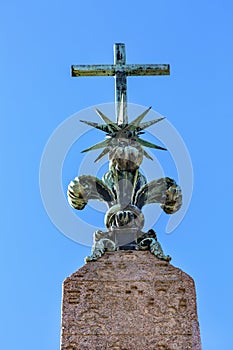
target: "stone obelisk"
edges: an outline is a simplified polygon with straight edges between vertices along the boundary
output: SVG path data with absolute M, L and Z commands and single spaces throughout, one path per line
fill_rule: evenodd
M 68 199 L 71 206 L 78 210 L 82 210 L 90 199 L 105 201 L 108 207 L 105 218 L 106 232 L 97 230 L 94 235 L 94 243 L 91 255 L 86 258 L 86 264 L 65 280 L 63 285 L 61 350 L 102 350 L 106 349 L 119 350 L 201 350 L 201 343 L 197 312 L 194 280 L 184 272 L 170 264 L 170 256 L 165 255 L 153 229 L 143 233 L 144 217 L 141 209 L 145 204 L 158 203 L 168 215 L 178 211 L 182 203 L 181 190 L 173 179 L 166 177 L 148 183 L 145 177 L 139 170 L 143 157 L 151 158 L 143 147 L 147 147 L 163 150 L 164 148 L 141 139 L 142 130 L 162 120 L 162 118 L 146 122 L 141 122 L 150 109 L 144 112 L 131 122 L 128 121 L 127 108 L 127 75 L 158 75 L 169 74 L 169 65 L 126 65 L 124 44 L 115 44 L 115 56 L 114 65 L 72 66 L 72 76 L 109 75 L 115 76 L 116 123 L 112 121 L 100 111 L 96 111 L 105 124 L 100 124 L 87 121 L 82 122 L 107 133 L 106 140 L 85 150 L 103 149 L 97 160 L 108 154 L 110 163 L 109 170 L 101 180 L 89 175 L 82 175 L 73 179 L 68 188 Z
M 106 252 L 97 262 L 90 262 L 66 279 L 63 286 L 62 327 L 61 350 L 102 350 L 106 349 L 121 350 L 201 350 L 201 346 L 196 304 L 195 286 L 192 278 L 168 262 L 160 260 L 147 251 L 132 251 L 127 251 Z

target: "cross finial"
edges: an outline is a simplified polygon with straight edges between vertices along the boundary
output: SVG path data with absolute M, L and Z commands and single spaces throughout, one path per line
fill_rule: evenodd
M 115 97 L 116 119 L 118 125 L 128 124 L 127 105 L 127 76 L 162 75 L 170 75 L 170 68 L 168 64 L 126 64 L 126 59 L 125 44 L 121 43 L 116 43 L 114 46 L 114 65 L 72 65 L 72 77 L 87 76 L 115 76 Z

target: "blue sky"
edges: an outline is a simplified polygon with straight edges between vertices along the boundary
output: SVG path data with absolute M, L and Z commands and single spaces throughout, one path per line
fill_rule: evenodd
M 1 344 L 4 350 L 59 349 L 61 292 L 62 280 L 82 266 L 84 257 L 89 254 L 90 248 L 74 242 L 59 232 L 50 220 L 43 206 L 39 185 L 39 168 L 43 150 L 52 133 L 62 122 L 75 113 L 91 106 L 114 101 L 114 78 L 70 78 L 70 64 L 113 63 L 112 47 L 115 42 L 125 42 L 127 51 L 127 62 L 132 63 L 171 63 L 171 77 L 137 77 L 128 79 L 128 102 L 146 106 L 152 105 L 154 109 L 168 118 L 182 136 L 192 159 L 194 174 L 194 188 L 191 204 L 183 221 L 172 234 L 165 234 L 166 219 L 164 215 L 157 227 L 159 239 L 165 251 L 173 257 L 172 263 L 192 276 L 196 284 L 203 350 L 233 349 L 232 329 L 233 293 L 232 270 L 232 188 L 231 184 L 232 162 L 232 116 L 233 6 L 231 1 L 164 1 L 151 0 L 127 2 L 123 1 L 48 1 L 32 2 L 2 1 L 0 14 L 1 50 L 1 139 L 2 162 L 1 181 L 2 242 L 1 247 Z M 79 152 L 88 141 L 83 140 L 81 145 L 75 144 L 64 163 L 63 176 L 63 188 L 76 174 L 80 157 Z M 157 153 L 156 157 L 162 161 L 167 160 Z

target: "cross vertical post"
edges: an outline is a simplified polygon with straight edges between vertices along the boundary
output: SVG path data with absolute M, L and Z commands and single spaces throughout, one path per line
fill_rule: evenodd
M 116 120 L 118 125 L 125 124 L 129 123 L 128 122 L 127 107 L 127 81 L 126 70 L 121 67 L 126 65 L 126 59 L 125 44 L 120 43 L 116 43 L 114 46 L 114 54 L 115 76 L 115 106 Z

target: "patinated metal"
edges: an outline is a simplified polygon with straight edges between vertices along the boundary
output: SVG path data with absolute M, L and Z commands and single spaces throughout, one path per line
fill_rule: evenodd
M 97 70 L 91 66 L 89 71 L 85 65 L 89 75 L 97 75 L 101 72 L 105 75 L 115 75 L 116 123 L 111 120 L 98 109 L 96 111 L 105 124 L 81 120 L 88 125 L 106 133 L 106 140 L 101 142 L 82 151 L 86 152 L 97 149 L 103 149 L 96 161 L 107 155 L 109 156 L 109 171 L 104 174 L 102 180 L 92 176 L 84 175 L 77 177 L 68 185 L 68 199 L 71 206 L 78 210 L 84 209 L 90 199 L 94 199 L 105 202 L 108 207 L 105 217 L 106 232 L 97 230 L 94 235 L 94 245 L 91 254 L 86 261 L 97 260 L 106 250 L 111 251 L 118 249 L 128 249 L 149 250 L 160 259 L 170 261 L 170 256 L 165 256 L 154 231 L 143 232 L 144 218 L 142 207 L 147 204 L 158 202 L 165 213 L 170 214 L 175 212 L 181 207 L 182 197 L 180 188 L 173 179 L 167 177 L 152 181 L 148 183 L 145 177 L 139 170 L 144 156 L 152 159 L 143 147 L 165 150 L 165 148 L 142 139 L 143 130 L 163 120 L 164 118 L 155 119 L 148 122 L 143 122 L 143 118 L 149 113 L 150 107 L 129 123 L 127 113 L 127 90 L 126 79 L 127 75 L 134 75 L 130 69 L 131 65 L 126 65 L 125 49 L 124 44 L 115 44 L 115 56 L 114 65 L 111 70 L 101 65 Z M 133 65 L 137 67 L 138 75 L 149 75 L 149 71 L 160 72 L 161 65 L 146 66 Z M 82 75 L 80 66 L 73 66 L 72 71 L 74 76 Z M 164 65 L 165 75 L 169 70 L 169 66 Z
M 170 66 L 167 64 L 126 64 L 126 59 L 125 44 L 121 43 L 116 43 L 114 46 L 114 65 L 72 65 L 71 67 L 72 77 L 91 76 L 115 76 L 115 97 L 116 115 L 116 119 L 118 124 L 128 124 L 127 105 L 127 76 L 142 76 L 149 75 L 147 76 L 170 75 Z

